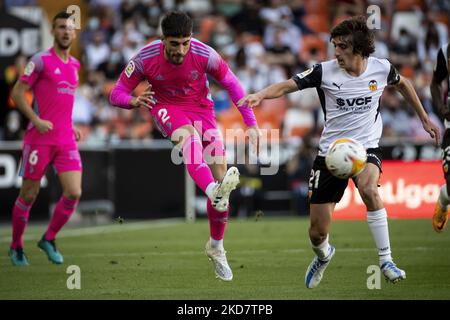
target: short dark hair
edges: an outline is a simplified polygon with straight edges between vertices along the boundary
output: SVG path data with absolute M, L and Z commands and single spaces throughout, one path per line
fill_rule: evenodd
M 193 20 L 186 13 L 177 11 L 171 11 L 166 14 L 162 20 L 161 25 L 163 36 L 168 37 L 187 37 L 191 36 L 193 28 Z
M 356 16 L 343 21 L 336 26 L 331 30 L 331 34 L 330 41 L 335 38 L 340 37 L 351 36 L 350 41 L 353 47 L 353 53 L 362 55 L 363 57 L 367 57 L 375 51 L 374 38 L 374 34 L 372 30 L 368 28 L 366 22 L 366 18 L 363 16 Z
M 59 19 L 69 19 L 72 15 L 72 14 L 65 11 L 60 11 L 62 12 L 57 13 L 54 17 L 52 21 L 52 28 L 55 28 L 56 20 Z

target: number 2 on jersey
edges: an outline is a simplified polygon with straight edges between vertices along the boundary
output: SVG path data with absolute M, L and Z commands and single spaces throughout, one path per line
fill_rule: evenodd
M 171 117 L 167 115 L 167 109 L 163 108 L 158 111 L 158 115 L 161 119 L 162 123 L 165 124 L 170 118 Z

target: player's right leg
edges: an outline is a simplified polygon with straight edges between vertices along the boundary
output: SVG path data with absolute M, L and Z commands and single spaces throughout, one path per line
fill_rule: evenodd
M 207 194 L 211 194 L 215 183 L 212 173 L 205 161 L 203 154 L 203 148 L 201 140 L 191 121 L 182 110 L 173 107 L 165 106 L 159 106 L 152 109 L 151 113 L 154 123 L 163 136 L 170 139 L 175 145 L 175 151 L 177 150 L 181 153 L 188 172 L 198 187 Z M 176 153 L 173 153 L 172 156 L 180 156 Z
M 448 206 L 450 203 L 450 195 L 448 194 L 448 190 L 447 183 L 441 187 L 439 197 L 437 202 L 435 208 L 432 220 L 433 227 L 435 231 L 440 233 L 446 228 L 448 221 Z
M 40 181 L 27 179 L 23 179 L 19 195 L 14 204 L 12 215 L 12 241 L 10 246 L 9 255 L 14 266 L 25 266 L 29 265 L 28 260 L 24 252 L 23 236 L 29 219 L 29 213 L 34 202 L 39 192 L 40 186 Z
M 22 238 L 26 228 L 29 218 L 29 213 L 34 202 L 40 190 L 40 181 L 44 173 L 50 158 L 49 153 L 49 147 L 30 144 L 25 143 L 22 155 L 21 167 L 19 174 L 23 179 L 19 195 L 14 204 L 12 215 L 12 241 L 10 247 L 9 254 L 13 265 L 18 266 L 25 266 L 29 264 L 23 250 L 24 246 Z
M 325 270 L 329 264 L 335 252 L 335 248 L 328 243 L 329 235 L 329 228 L 331 221 L 331 216 L 335 206 L 335 203 L 339 202 L 343 195 L 348 182 L 347 180 L 339 179 L 331 175 L 326 166 L 324 157 L 318 155 L 314 162 L 309 183 L 310 211 L 310 225 L 309 234 L 312 248 L 316 255 L 308 267 L 305 276 L 305 284 L 307 288 L 314 288 L 318 286 L 322 279 Z
M 323 276 L 325 270 L 329 264 L 335 252 L 335 248 L 328 243 L 329 235 L 329 228 L 331 221 L 331 215 L 335 207 L 335 203 L 323 203 L 321 204 L 311 204 L 310 209 L 310 225 L 309 234 L 312 248 L 316 255 L 308 267 L 305 276 L 305 284 L 307 288 L 314 288 L 318 286 Z
M 438 200 L 436 204 L 432 220 L 433 229 L 437 232 L 442 232 L 447 225 L 448 221 L 448 215 L 449 211 L 448 207 L 450 203 L 450 172 L 449 168 L 450 154 L 450 129 L 447 129 L 444 134 L 444 135 L 441 147 L 442 149 L 442 164 L 444 175 L 446 182 L 441 188 Z

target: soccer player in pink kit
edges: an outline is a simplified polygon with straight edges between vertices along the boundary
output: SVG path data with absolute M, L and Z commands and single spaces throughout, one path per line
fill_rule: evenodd
M 230 167 L 227 171 L 227 166 L 222 138 L 217 128 L 212 100 L 209 92 L 207 74 L 211 75 L 228 91 L 233 102 L 237 103 L 245 94 L 238 80 L 226 63 L 215 50 L 192 37 L 193 22 L 187 14 L 180 12 L 170 12 L 163 19 L 161 23 L 163 39 L 151 43 L 144 47 L 131 60 L 121 75 L 110 96 L 111 105 L 129 109 L 143 107 L 151 108 L 151 115 L 159 130 L 175 144 L 182 152 L 185 164 L 190 175 L 199 187 L 204 191 L 208 198 L 207 209 L 210 227 L 210 238 L 206 245 L 206 255 L 212 260 L 216 276 L 225 281 L 231 281 L 233 276 L 227 261 L 223 244 L 223 237 L 227 219 L 229 195 L 239 182 L 239 173 L 236 167 Z M 250 143 L 257 145 L 260 134 L 255 117 L 251 108 L 244 106 L 239 109 L 248 128 Z M 146 80 L 151 84 L 141 96 L 135 97 L 129 95 L 142 80 Z M 214 161 L 206 162 L 204 153 Z
M 57 265 L 63 263 L 63 257 L 56 247 L 55 242 L 56 235 L 69 219 L 76 207 L 81 194 L 81 187 L 82 165 L 76 142 L 79 138 L 79 132 L 72 128 L 72 114 L 75 92 L 78 82 L 79 62 L 69 54 L 71 44 L 76 35 L 73 21 L 68 13 L 62 12 L 55 16 L 53 20 L 52 33 L 54 37 L 54 45 L 49 50 L 35 54 L 28 63 L 23 74 L 13 89 L 12 96 L 18 108 L 30 121 L 25 134 L 20 174 L 23 178 L 22 187 L 13 209 L 12 218 L 12 241 L 9 253 L 13 266 L 28 266 L 28 260 L 24 253 L 22 236 L 25 230 L 29 217 L 29 212 L 38 194 L 40 187 L 40 181 L 43 176 L 48 165 L 52 164 L 56 170 L 64 192 L 54 210 L 49 226 L 38 245 L 47 255 L 49 260 Z M 24 92 L 30 89 L 34 92 L 33 107 L 29 106 L 24 97 Z

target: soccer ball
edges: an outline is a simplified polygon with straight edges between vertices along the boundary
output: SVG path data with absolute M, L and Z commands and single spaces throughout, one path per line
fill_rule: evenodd
M 355 176 L 362 172 L 365 167 L 367 160 L 367 154 L 365 148 L 358 141 L 348 138 L 340 138 L 332 143 L 329 148 L 325 158 L 326 166 L 333 176 L 342 179 L 347 179 Z

